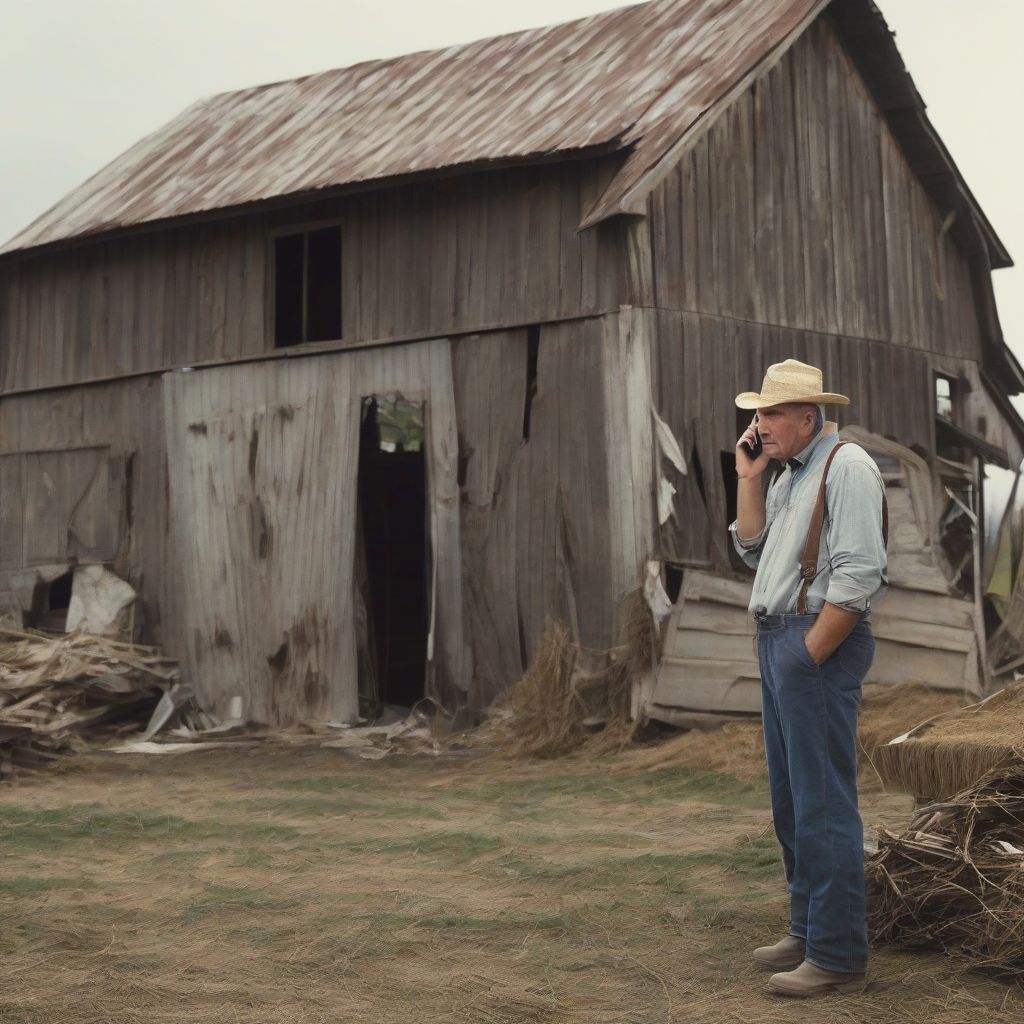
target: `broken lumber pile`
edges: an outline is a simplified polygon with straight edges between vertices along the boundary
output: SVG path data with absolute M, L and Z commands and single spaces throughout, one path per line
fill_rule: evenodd
M 100 723 L 146 714 L 178 677 L 177 665 L 154 649 L 88 633 L 57 635 L 0 626 L 0 778 L 42 766 L 65 753 L 86 749 L 88 733 Z
M 974 966 L 989 968 L 1021 979 L 1024 973 L 1024 761 L 988 773 L 979 782 L 944 802 L 932 804 L 916 812 L 908 829 L 899 836 L 884 829 L 879 831 L 878 852 L 867 858 L 866 869 L 869 891 L 869 930 L 873 942 L 887 942 L 906 947 L 937 948 Z

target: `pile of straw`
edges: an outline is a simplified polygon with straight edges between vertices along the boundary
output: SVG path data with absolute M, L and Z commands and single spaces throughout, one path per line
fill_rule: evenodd
M 1024 761 L 1004 770 L 990 771 L 981 781 L 945 802 L 932 804 L 917 812 L 903 835 L 879 830 L 879 851 L 868 859 L 866 868 L 870 897 L 869 927 L 873 941 L 909 947 L 942 948 L 947 954 L 975 965 L 1024 978 Z
M 873 758 L 876 769 L 886 783 L 900 788 L 922 799 L 940 800 L 970 787 L 990 771 L 1019 761 L 1018 750 L 1024 747 L 1024 684 L 1014 684 L 976 704 L 931 717 L 904 734 L 878 747 Z
M 640 590 L 628 594 L 618 609 L 619 642 L 613 649 L 597 651 L 575 644 L 564 625 L 557 621 L 548 628 L 526 673 L 512 690 L 509 705 L 511 715 L 498 744 L 514 757 L 554 758 L 580 751 L 596 755 L 619 751 L 631 742 L 637 727 L 631 716 L 633 682 L 644 672 L 650 670 L 653 645 L 653 619 Z
M 19 771 L 41 767 L 62 754 L 86 748 L 86 737 L 99 723 L 147 713 L 167 688 L 178 678 L 177 666 L 154 649 L 91 634 L 50 635 L 39 632 L 0 626 L 0 779 Z

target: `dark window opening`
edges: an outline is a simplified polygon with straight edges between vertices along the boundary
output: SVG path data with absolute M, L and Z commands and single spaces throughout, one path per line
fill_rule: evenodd
M 376 710 L 384 703 L 409 707 L 425 696 L 429 618 L 429 559 L 425 455 L 422 443 L 422 406 L 397 400 L 371 398 L 364 401 L 357 486 L 362 548 L 365 565 L 364 601 L 369 622 L 367 661 L 372 667 L 372 693 L 363 692 L 364 701 Z
M 274 244 L 274 338 L 276 347 L 285 347 L 306 342 L 338 340 L 342 333 L 341 284 L 341 226 L 332 226 L 276 238 Z
M 666 563 L 664 567 L 665 571 L 665 588 L 667 596 L 673 605 L 675 605 L 681 591 L 683 580 L 683 571 L 682 567 Z
M 530 421 L 532 406 L 537 390 L 537 375 L 540 335 L 540 325 L 534 325 L 527 328 L 527 367 L 522 436 L 524 441 L 529 440 L 530 432 Z
M 724 486 L 726 502 L 726 527 L 736 520 L 737 511 L 738 479 L 736 472 L 735 463 L 735 453 L 731 451 L 722 451 L 720 457 L 722 478 Z
M 69 571 L 48 583 L 40 582 L 34 586 L 31 608 L 23 613 L 23 624 L 27 627 L 54 633 L 66 633 L 66 625 L 72 590 L 73 573 Z

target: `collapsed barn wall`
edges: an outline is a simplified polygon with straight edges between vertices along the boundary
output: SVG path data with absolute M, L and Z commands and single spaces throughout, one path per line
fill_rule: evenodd
M 160 643 L 166 634 L 165 599 L 168 592 L 167 481 L 162 434 L 162 390 L 159 377 L 154 376 L 79 388 L 7 397 L 0 404 L 0 608 L 25 612 L 35 583 L 75 563 L 105 562 L 130 582 L 139 594 L 136 610 L 138 627 L 155 643 Z

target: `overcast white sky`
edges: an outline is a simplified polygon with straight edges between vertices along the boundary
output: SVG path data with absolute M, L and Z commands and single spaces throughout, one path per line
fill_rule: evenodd
M 600 0 L 520 0 L 510 5 L 483 0 L 162 0 L 0 0 L 0 95 L 4 96 L 0 169 L 0 238 L 7 239 L 118 153 L 204 95 L 294 77 L 321 70 L 580 17 L 622 5 Z M 1024 0 L 879 0 L 934 123 L 1012 255 L 1024 263 L 1024 206 L 1020 182 L 1024 151 L 1020 49 L 1024 33 Z M 994 275 L 1006 340 L 1024 360 L 1024 271 L 1013 267 Z

